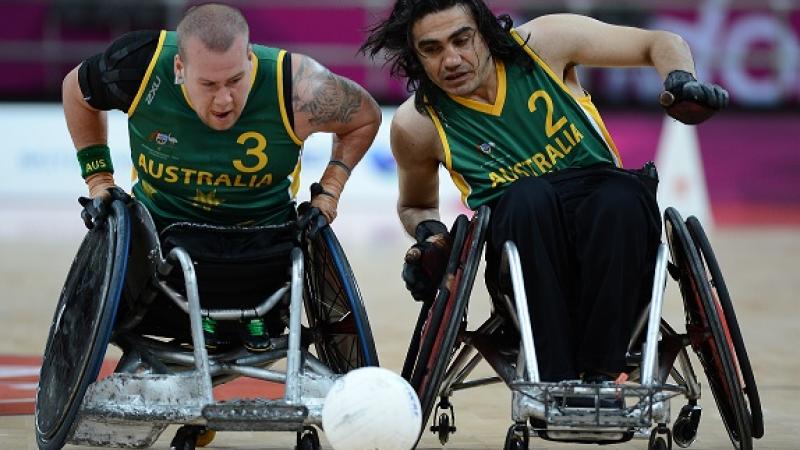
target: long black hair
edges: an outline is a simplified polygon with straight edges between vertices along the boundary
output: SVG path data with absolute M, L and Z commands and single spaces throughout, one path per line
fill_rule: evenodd
M 407 77 L 407 90 L 415 94 L 415 108 L 424 113 L 426 104 L 431 102 L 438 94 L 438 89 L 426 74 L 423 66 L 415 50 L 412 33 L 413 25 L 426 15 L 448 9 L 455 6 L 462 6 L 470 12 L 477 25 L 478 31 L 487 45 L 492 56 L 507 63 L 515 63 L 530 64 L 530 59 L 508 33 L 514 23 L 508 15 L 495 16 L 483 0 L 397 0 L 388 18 L 368 29 L 369 35 L 359 51 L 373 58 L 383 50 L 386 63 L 390 65 L 392 76 L 398 78 Z

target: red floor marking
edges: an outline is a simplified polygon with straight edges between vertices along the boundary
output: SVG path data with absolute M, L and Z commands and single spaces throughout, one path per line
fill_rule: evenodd
M 41 357 L 0 356 L 0 416 L 9 415 L 22 415 L 33 414 L 35 398 L 41 362 Z M 253 398 L 257 397 L 273 399 L 282 397 L 284 392 L 283 384 L 274 383 L 258 380 L 241 378 L 214 389 L 214 396 L 216 400 L 227 400 L 241 398 Z M 116 361 L 106 360 L 101 368 L 100 379 L 113 373 Z

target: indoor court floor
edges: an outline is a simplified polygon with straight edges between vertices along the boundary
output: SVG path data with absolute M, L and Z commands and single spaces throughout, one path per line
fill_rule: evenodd
M 797 294 L 800 290 L 800 274 L 797 261 L 800 256 L 800 229 L 729 228 L 715 230 L 711 238 L 733 299 L 762 398 L 767 435 L 755 443 L 755 449 L 787 450 L 800 448 L 800 310 Z M 47 237 L 39 240 L 22 239 L 14 233 L 0 234 L 0 355 L 10 356 L 37 356 L 41 354 L 62 283 L 81 236 L 36 221 L 31 226 Z M 361 241 L 355 236 L 342 241 L 364 296 L 382 365 L 396 371 L 400 370 L 418 307 L 407 294 L 400 279 L 400 263 L 408 242 L 395 240 L 378 245 Z M 510 420 L 510 394 L 504 386 L 496 385 L 456 393 L 452 400 L 456 409 L 457 432 L 446 446 L 448 450 L 501 449 Z M 294 433 L 231 433 L 219 433 L 209 449 L 294 449 Z M 700 376 L 704 389 L 701 404 L 704 409 L 698 438 L 692 448 L 700 450 L 730 450 L 731 444 L 721 423 L 704 376 Z M 0 416 L 0 450 L 36 449 L 32 416 Z M 470 306 L 470 326 L 478 325 L 488 312 L 488 299 L 479 276 Z M 675 283 L 669 283 L 665 317 L 673 326 L 682 329 L 682 311 Z M 587 449 L 595 446 L 555 443 L 533 438 L 530 449 Z M 647 441 L 636 440 L 604 448 L 626 450 L 647 449 Z M 441 448 L 435 436 L 427 432 L 419 446 L 420 450 Z M 167 450 L 174 431 L 170 427 L 153 448 Z M 673 402 L 672 413 L 673 419 L 683 403 Z M 330 449 L 323 437 L 323 448 Z

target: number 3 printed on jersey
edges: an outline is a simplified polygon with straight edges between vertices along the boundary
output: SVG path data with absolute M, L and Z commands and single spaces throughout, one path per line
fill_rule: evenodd
M 247 145 L 249 141 L 255 141 L 253 146 L 247 148 L 246 154 L 251 157 L 246 160 L 255 164 L 246 165 L 240 158 L 232 161 L 234 167 L 238 170 L 244 173 L 253 173 L 258 172 L 265 168 L 268 162 L 268 158 L 265 152 L 267 145 L 267 139 L 260 133 L 252 131 L 248 131 L 240 135 L 237 139 L 237 143 L 243 145 Z

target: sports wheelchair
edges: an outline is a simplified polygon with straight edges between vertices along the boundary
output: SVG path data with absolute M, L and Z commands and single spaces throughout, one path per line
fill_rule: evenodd
M 764 428 L 758 391 L 727 288 L 705 232 L 695 216 L 685 221 L 673 207 L 664 211 L 667 242 L 659 244 L 650 304 L 637 321 L 627 352 L 629 382 L 583 383 L 577 380 L 544 383 L 540 380 L 519 254 L 513 242 L 505 242 L 500 272 L 505 281 L 498 287 L 488 286 L 495 308 L 486 321 L 474 330 L 467 330 L 468 302 L 484 244 L 491 210 L 484 206 L 469 220 L 461 214 L 452 226 L 453 245 L 447 268 L 434 300 L 423 304 L 401 373 L 419 393 L 425 425 L 434 414 L 430 429 L 444 445 L 456 430 L 454 409 L 450 399 L 456 391 L 503 381 L 512 391 L 511 415 L 513 422 L 506 435 L 503 450 L 528 450 L 533 435 L 547 440 L 605 444 L 627 441 L 635 437 L 648 439 L 648 450 L 671 450 L 673 442 L 684 449 L 695 441 L 701 415 L 701 386 L 690 361 L 687 346 L 698 356 L 731 442 L 739 450 L 752 450 L 753 438 L 763 437 Z M 661 317 L 667 274 L 679 283 L 685 312 L 686 333 L 679 333 Z M 519 347 L 504 352 L 495 344 L 498 331 L 510 326 L 521 336 Z M 498 376 L 468 379 L 471 372 L 484 359 Z M 670 399 L 683 396 L 686 400 L 670 430 Z M 507 314 L 499 314 L 497 304 L 503 305 Z
M 68 272 L 46 345 L 36 401 L 34 428 L 40 450 L 60 450 L 67 442 L 80 445 L 145 448 L 152 445 L 169 424 L 182 424 L 171 443 L 172 449 L 189 450 L 208 444 L 217 430 L 295 431 L 299 450 L 317 450 L 321 447 L 315 426 L 320 426 L 323 399 L 336 379 L 353 368 L 378 365 L 376 349 L 358 286 L 337 238 L 327 224 L 312 234 L 293 223 L 272 227 L 232 228 L 179 224 L 165 228 L 159 236 L 150 214 L 138 201 L 113 200 L 110 214 L 87 233 Z M 202 317 L 218 320 L 220 325 L 250 318 L 264 318 L 270 337 L 268 349 L 253 353 L 235 343 L 212 352 L 206 348 Z M 284 384 L 284 398 L 215 401 L 213 387 L 243 377 Z M 109 342 L 123 350 L 113 375 L 97 380 Z M 200 240 L 211 253 L 180 246 Z M 244 252 L 231 255 L 230 244 Z M 304 304 L 307 326 L 300 320 Z

